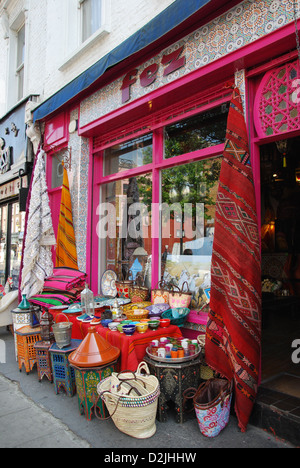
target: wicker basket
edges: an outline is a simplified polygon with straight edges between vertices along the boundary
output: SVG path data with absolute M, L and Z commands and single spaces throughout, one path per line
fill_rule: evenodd
M 149 314 L 149 311 L 145 309 L 137 309 L 133 310 L 126 312 L 127 320 L 138 321 L 143 319 L 147 319 Z M 137 311 L 141 311 L 141 313 L 136 313 Z
M 146 301 L 148 297 L 149 293 L 149 289 L 145 286 L 143 281 L 141 277 L 137 277 L 135 284 L 130 285 L 129 288 L 129 297 L 132 302 L 133 303 L 137 303 Z
M 122 432 L 132 437 L 139 439 L 145 439 L 154 435 L 156 431 L 156 418 L 158 399 L 160 392 L 158 379 L 154 376 L 150 375 L 148 367 L 146 363 L 142 361 L 135 374 L 128 371 L 119 374 L 113 373 L 111 376 L 103 380 L 98 384 L 97 389 L 99 396 L 104 402 L 110 414 L 109 418 L 99 418 L 102 419 L 107 419 L 111 418 L 118 429 Z M 145 376 L 142 371 L 146 372 Z

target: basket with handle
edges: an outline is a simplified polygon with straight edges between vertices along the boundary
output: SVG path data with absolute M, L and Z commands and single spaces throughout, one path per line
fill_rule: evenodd
M 148 297 L 149 293 L 149 289 L 144 285 L 144 281 L 141 277 L 137 277 L 135 283 L 130 286 L 129 287 L 129 297 L 133 304 L 134 303 L 145 302 Z
M 61 349 L 62 349 L 71 345 L 72 328 L 73 324 L 68 319 L 67 315 L 61 313 L 56 316 L 55 322 L 52 326 L 52 328 L 57 346 Z M 63 316 L 67 318 L 67 322 L 58 322 L 57 324 L 57 320 L 59 316 Z
M 172 287 L 178 289 L 178 291 L 172 290 L 169 294 L 169 302 L 170 308 L 188 308 L 191 302 L 192 296 L 192 292 L 189 291 L 188 284 L 187 282 L 184 282 L 180 290 L 177 286 Z M 186 292 L 184 291 L 185 285 L 187 286 L 187 290 Z
M 230 382 L 226 379 L 222 379 L 212 378 L 200 385 L 198 389 L 192 388 L 185 390 L 183 394 L 184 400 L 192 399 L 194 406 L 200 431 L 205 436 L 211 438 L 218 436 L 222 430 L 226 427 L 229 421 L 233 387 L 233 382 Z
M 161 304 L 159 303 L 168 304 L 169 302 L 169 294 L 170 290 L 163 279 L 161 279 L 158 283 L 156 287 L 157 288 L 152 289 L 151 294 L 151 300 L 152 304 Z
M 154 376 L 150 374 L 148 366 L 145 362 L 141 362 L 136 372 L 124 371 L 118 374 L 114 373 L 109 377 L 103 380 L 98 384 L 97 389 L 98 395 L 104 402 L 110 414 L 109 418 L 98 418 L 101 419 L 107 419 L 111 418 L 118 429 L 122 432 L 132 437 L 139 439 L 145 439 L 154 435 L 156 431 L 156 417 L 158 401 L 160 390 L 158 379 Z

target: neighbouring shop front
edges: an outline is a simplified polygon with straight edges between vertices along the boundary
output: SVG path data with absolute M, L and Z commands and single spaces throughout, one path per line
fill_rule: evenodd
M 0 221 L 1 227 L 0 250 L 0 284 L 4 286 L 8 278 L 12 278 L 12 285 L 13 289 L 18 289 L 25 221 L 26 201 L 30 179 L 33 157 L 33 153 L 31 143 L 27 138 L 25 120 L 25 112 L 26 102 L 24 101 L 0 121 Z
M 256 7 L 256 23 L 251 20 L 252 2 L 245 1 L 213 21 L 186 35 L 175 43 L 161 46 L 161 52 L 151 53 L 137 62 L 131 61 L 123 73 L 115 76 L 85 97 L 45 117 L 44 149 L 47 153 L 47 178 L 54 229 L 57 234 L 63 169 L 62 163 L 67 164 L 71 188 L 73 215 L 79 268 L 88 273 L 89 283 L 95 295 L 102 295 L 106 272 L 113 271 L 120 280 L 131 277 L 151 289 L 157 288 L 161 281 L 192 292 L 191 309 L 202 314 L 208 313 L 211 281 L 211 263 L 215 225 L 215 209 L 233 83 L 239 88 L 244 106 L 244 114 L 247 124 L 261 238 L 262 267 L 262 342 L 261 387 L 299 398 L 299 364 L 292 359 L 292 343 L 300 338 L 299 305 L 299 179 L 300 169 L 299 152 L 300 136 L 299 97 L 300 69 L 296 41 L 292 2 L 260 2 Z M 196 319 L 187 320 L 184 328 L 188 337 L 197 334 L 204 325 Z M 272 13 L 272 20 L 267 21 L 267 12 Z

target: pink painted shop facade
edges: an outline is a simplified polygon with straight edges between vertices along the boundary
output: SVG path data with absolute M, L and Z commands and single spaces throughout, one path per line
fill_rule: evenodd
M 103 273 L 111 268 L 120 276 L 135 267 L 141 270 L 148 286 L 154 288 L 162 277 L 180 285 L 187 281 L 194 294 L 194 306 L 199 308 L 205 300 L 205 290 L 209 282 L 210 260 L 214 227 L 214 206 L 226 129 L 226 122 L 231 94 L 229 83 L 235 83 L 242 93 L 249 136 L 259 218 L 262 228 L 262 279 L 270 279 L 273 289 L 280 280 L 284 291 L 289 289 L 288 300 L 278 294 L 271 305 L 266 301 L 266 337 L 273 326 L 278 330 L 277 317 L 270 317 L 270 309 L 284 308 L 287 315 L 299 309 L 299 293 L 295 281 L 299 272 L 296 267 L 291 277 L 286 269 L 300 247 L 295 237 L 299 225 L 297 209 L 288 197 L 295 199 L 299 188 L 300 170 L 300 73 L 293 2 L 288 0 L 276 1 L 264 0 L 256 2 L 246 0 L 237 4 L 217 17 L 212 17 L 195 29 L 181 32 L 176 42 L 166 43 L 161 39 L 153 51 L 147 49 L 147 56 L 126 59 L 116 75 L 111 70 L 105 83 L 105 73 L 99 88 L 95 87 L 45 119 L 45 149 L 48 155 L 48 183 L 55 230 L 57 229 L 61 179 L 61 160 L 71 158 L 69 171 L 79 266 L 88 273 L 91 286 L 95 294 L 101 294 L 100 284 Z M 185 226 L 178 212 L 166 219 L 159 211 L 162 203 L 179 205 L 199 203 L 203 210 L 202 222 L 193 237 L 186 237 Z M 127 229 L 135 214 L 134 208 L 137 202 L 146 207 L 137 238 Z M 114 236 L 103 238 L 98 234 L 106 215 L 113 223 Z M 287 203 L 292 216 L 281 216 L 283 202 Z M 185 214 L 185 221 L 196 218 L 193 209 Z M 140 246 L 146 252 L 143 258 L 133 254 Z M 111 205 L 111 214 L 100 210 L 104 203 Z M 264 367 L 262 378 L 269 379 L 267 359 Z M 186 255 L 185 249 L 192 250 L 193 256 Z M 294 367 L 291 372 L 300 373 Z M 283 300 L 278 307 L 277 299 Z

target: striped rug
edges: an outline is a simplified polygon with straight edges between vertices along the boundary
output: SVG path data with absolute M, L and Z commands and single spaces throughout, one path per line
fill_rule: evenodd
M 70 193 L 68 175 L 66 168 L 64 167 L 63 183 L 62 190 L 60 211 L 57 240 L 56 259 L 56 267 L 69 267 L 74 269 L 78 269 L 76 245 L 75 235 L 73 223 L 71 195 Z

